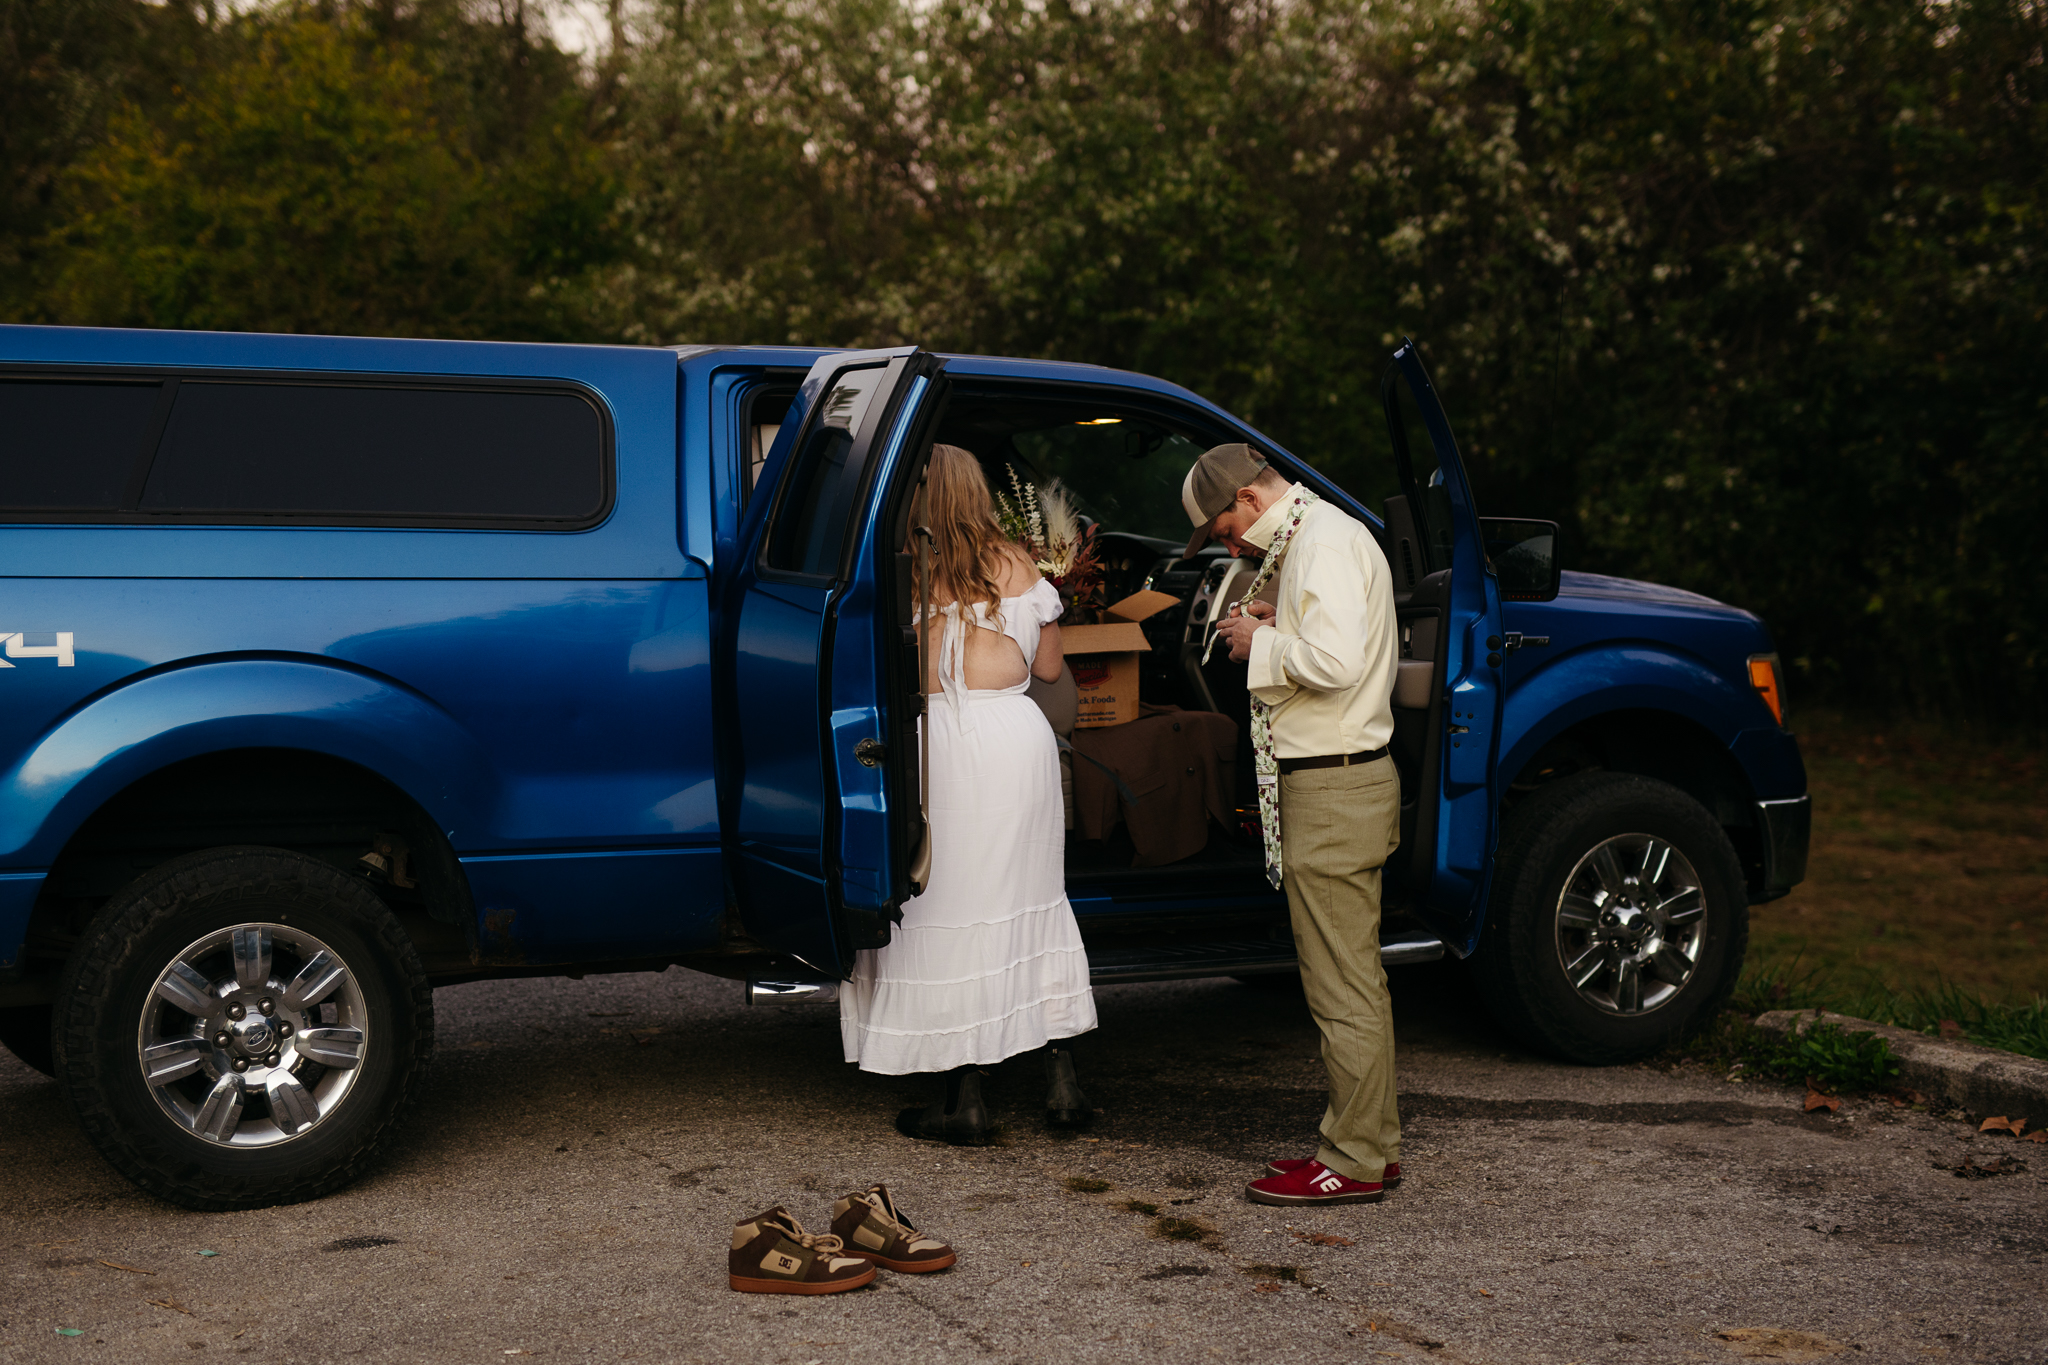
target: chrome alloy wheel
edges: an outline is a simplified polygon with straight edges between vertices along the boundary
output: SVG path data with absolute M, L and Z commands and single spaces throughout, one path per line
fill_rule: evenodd
M 1627 1016 L 1646 1014 L 1665 1004 L 1694 976 L 1704 943 L 1706 902 L 1699 878 L 1690 862 L 1671 843 L 1647 834 L 1625 834 L 1604 840 L 1580 859 L 1566 880 L 1558 901 L 1555 938 L 1559 960 L 1570 983 L 1586 1002 L 1607 1013 Z
M 354 976 L 338 954 L 311 935 L 282 924 L 250 923 L 219 930 L 190 944 L 160 973 L 144 1005 L 136 1042 L 139 1067 L 160 1108 L 188 1131 L 217 1144 L 251 1148 L 273 1146 L 304 1134 L 335 1110 L 352 1087 L 367 1044 L 367 1009 Z

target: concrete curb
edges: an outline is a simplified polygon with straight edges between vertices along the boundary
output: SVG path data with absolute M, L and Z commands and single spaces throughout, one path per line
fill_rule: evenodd
M 2030 1118 L 2033 1128 L 2048 1124 L 2048 1062 L 1971 1043 L 1931 1038 L 1920 1033 L 1838 1014 L 1809 1011 L 1770 1011 L 1756 1017 L 1755 1026 L 1760 1031 L 1781 1039 L 1796 1031 L 1803 1033 L 1817 1021 L 1836 1025 L 1846 1032 L 1872 1033 L 1884 1038 L 1901 1062 L 1899 1086 L 1960 1107 L 1976 1118 L 1997 1115 Z

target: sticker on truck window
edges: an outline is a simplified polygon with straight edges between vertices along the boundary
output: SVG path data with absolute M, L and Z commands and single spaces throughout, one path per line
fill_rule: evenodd
M 7 660 L 55 658 L 57 667 L 71 667 L 75 665 L 73 632 L 53 632 L 54 644 L 26 644 L 24 632 L 0 632 L 0 645 L 4 645 L 4 659 L 0 659 L 0 668 L 12 668 L 16 666 Z

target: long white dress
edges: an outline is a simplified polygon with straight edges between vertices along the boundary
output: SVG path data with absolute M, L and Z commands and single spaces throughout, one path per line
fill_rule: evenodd
M 947 606 L 939 647 L 941 691 L 929 696 L 931 872 L 926 891 L 903 904 L 903 919 L 886 947 L 856 953 L 852 978 L 839 992 L 845 1059 L 873 1073 L 896 1075 L 992 1063 L 1092 1029 L 1097 1024 L 1086 955 L 1064 884 L 1065 833 L 1056 740 L 1039 707 L 1025 695 L 1041 627 L 1058 619 L 1062 606 L 1053 585 L 1043 580 L 1025 594 L 1001 600 L 999 628 L 982 603 L 971 607 L 976 625 L 1000 629 L 1020 646 L 1027 666 L 1026 680 L 1005 689 L 968 689 L 963 686 L 965 630 L 957 604 Z

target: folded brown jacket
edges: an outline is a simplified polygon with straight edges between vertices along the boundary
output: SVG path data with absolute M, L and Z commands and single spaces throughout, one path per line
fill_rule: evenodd
M 1133 867 L 1159 866 L 1193 856 L 1207 846 L 1211 818 L 1227 830 L 1234 820 L 1235 767 L 1238 726 L 1225 714 L 1144 705 L 1139 719 L 1120 726 L 1075 730 L 1070 737 L 1076 757 L 1072 766 L 1075 834 L 1084 839 L 1105 840 L 1121 821 L 1136 848 Z

